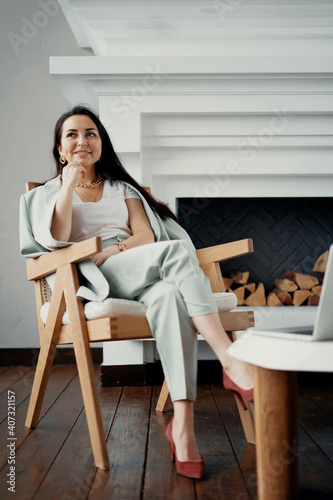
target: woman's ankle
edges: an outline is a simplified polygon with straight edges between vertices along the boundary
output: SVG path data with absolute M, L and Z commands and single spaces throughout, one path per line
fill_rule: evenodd
M 179 461 L 201 461 L 201 456 L 197 444 L 194 429 L 190 429 L 189 427 L 185 427 L 183 431 L 173 426 L 172 433 L 173 440 L 175 445 L 176 451 L 177 456 Z
M 244 389 L 249 389 L 253 388 L 253 366 L 238 360 L 233 360 L 230 357 L 223 367 L 225 371 L 232 381 Z

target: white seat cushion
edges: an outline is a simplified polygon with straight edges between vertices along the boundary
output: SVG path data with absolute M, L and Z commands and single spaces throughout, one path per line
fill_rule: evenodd
M 147 307 L 142 302 L 130 300 L 113 298 L 108 298 L 101 302 L 93 301 L 86 303 L 84 310 L 86 319 L 89 320 L 106 317 L 125 316 L 145 316 Z M 227 292 L 213 293 L 213 295 L 219 312 L 227 312 L 233 309 L 237 306 L 237 298 L 235 294 Z M 43 322 L 46 323 L 50 303 L 46 302 L 42 307 L 40 312 L 40 316 Z M 68 313 L 66 309 L 62 322 L 64 325 L 69 323 Z
M 87 303 L 84 308 L 85 313 L 85 317 L 89 320 L 105 317 L 124 316 L 145 316 L 147 308 L 145 304 L 141 302 L 132 300 L 112 298 L 108 298 L 101 302 L 93 301 Z
M 214 293 L 214 298 L 219 312 L 226 312 L 230 311 L 235 308 L 236 308 L 237 304 L 237 297 L 235 294 L 228 292 L 221 292 L 217 293 Z

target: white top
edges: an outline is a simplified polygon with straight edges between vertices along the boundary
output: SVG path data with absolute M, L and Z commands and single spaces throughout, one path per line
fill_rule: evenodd
M 115 237 L 119 234 L 129 237 L 133 234 L 129 227 L 128 215 L 128 211 L 125 199 L 135 198 L 140 199 L 140 196 L 132 189 L 120 181 L 114 181 L 104 180 L 103 193 L 101 200 L 97 202 L 83 202 L 74 190 L 73 195 L 72 222 L 72 228 L 69 241 L 78 242 L 93 237 L 99 236 L 104 240 Z

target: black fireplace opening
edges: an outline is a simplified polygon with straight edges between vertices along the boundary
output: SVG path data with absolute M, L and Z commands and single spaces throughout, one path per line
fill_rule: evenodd
M 295 272 L 320 276 L 313 272 L 313 267 L 317 259 L 333 242 L 333 198 L 317 198 L 177 198 L 177 214 L 180 224 L 189 234 L 194 244 L 197 249 L 247 238 L 252 238 L 254 246 L 254 253 L 221 263 L 221 268 L 224 275 L 231 270 L 250 271 L 250 281 L 263 283 L 267 291 L 271 291 L 275 278 L 281 278 L 284 270 L 291 270 Z

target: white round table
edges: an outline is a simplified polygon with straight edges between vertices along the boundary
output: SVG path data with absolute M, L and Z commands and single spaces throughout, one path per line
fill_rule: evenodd
M 266 331 L 267 336 L 257 335 L 254 327 L 232 344 L 228 350 L 230 356 L 254 365 L 254 396 L 258 494 L 258 500 L 292 500 L 297 497 L 298 484 L 297 475 L 297 371 L 316 372 L 333 372 L 333 341 L 317 341 L 284 339 L 276 337 L 272 331 Z

